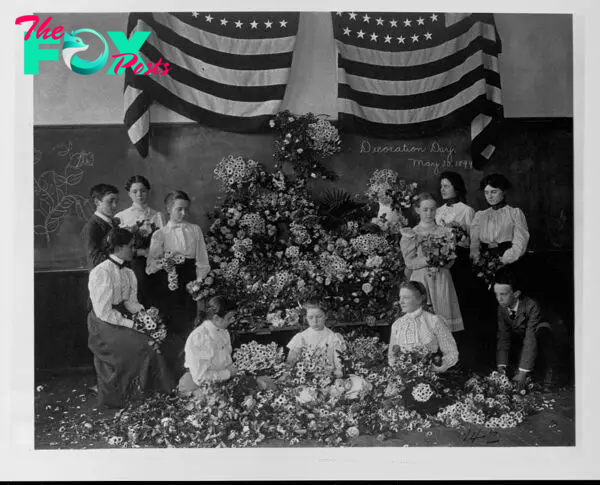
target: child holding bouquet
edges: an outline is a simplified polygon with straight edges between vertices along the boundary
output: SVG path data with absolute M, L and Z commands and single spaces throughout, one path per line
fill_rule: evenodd
M 449 328 L 453 332 L 462 331 L 464 327 L 457 296 L 449 269 L 456 257 L 454 236 L 450 228 L 438 226 L 435 221 L 437 203 L 430 193 L 422 193 L 416 198 L 415 209 L 420 219 L 420 223 L 412 229 L 402 230 L 401 249 L 407 268 L 410 272 L 410 281 L 420 281 L 426 288 L 429 302 L 433 307 L 434 313 L 444 318 Z
M 137 299 L 137 283 L 134 272 L 126 266 L 133 256 L 133 234 L 123 228 L 113 228 L 108 235 L 108 258 L 91 270 L 89 278 L 89 289 L 92 308 L 88 316 L 87 323 L 89 335 L 88 345 L 94 356 L 94 363 L 98 384 L 98 396 L 100 403 L 110 407 L 123 407 L 126 403 L 145 391 L 156 390 L 170 393 L 176 383 L 175 378 L 168 366 L 163 353 L 159 352 L 157 346 L 158 341 L 164 340 L 165 335 L 158 324 L 155 329 L 150 321 L 155 312 L 148 312 L 147 318 L 137 318 L 147 313 Z M 142 325 L 145 319 L 150 325 Z
M 185 192 L 177 190 L 166 195 L 165 202 L 170 222 L 153 234 L 148 254 L 146 273 L 151 276 L 152 293 L 155 299 L 155 304 L 168 320 L 168 329 L 187 338 L 197 314 L 197 305 L 186 289 L 188 283 L 195 280 L 202 281 L 210 271 L 207 251 L 202 231 L 199 226 L 186 221 L 190 204 L 190 198 Z
M 152 299 L 148 293 L 149 289 L 147 280 L 146 269 L 148 249 L 152 235 L 156 230 L 163 227 L 166 223 L 164 215 L 148 206 L 150 183 L 146 178 L 140 175 L 134 175 L 126 182 L 125 187 L 133 204 L 128 208 L 116 214 L 115 218 L 118 219 L 120 227 L 128 229 L 134 234 L 134 242 L 136 253 L 132 261 L 131 266 L 136 276 L 138 283 L 138 300 L 144 304 L 148 304 Z
M 207 319 L 191 332 L 185 344 L 185 366 L 188 370 L 179 381 L 179 391 L 184 394 L 193 392 L 199 389 L 202 384 L 208 382 L 221 382 L 229 379 L 237 373 L 232 358 L 232 347 L 229 333 L 227 329 L 235 318 L 236 305 L 231 301 L 221 296 L 215 296 L 207 303 Z
M 326 318 L 326 311 L 321 303 L 313 301 L 309 301 L 304 306 L 306 313 L 306 318 L 309 328 L 295 335 L 290 341 L 287 346 L 289 351 L 287 362 L 290 367 L 293 367 L 298 361 L 304 348 L 313 348 L 326 349 L 328 363 L 334 371 L 337 378 L 343 376 L 341 359 L 337 353 L 344 351 L 346 347 L 343 337 L 325 326 Z

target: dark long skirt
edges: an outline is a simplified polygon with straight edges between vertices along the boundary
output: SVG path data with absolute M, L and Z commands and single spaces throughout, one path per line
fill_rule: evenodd
M 473 272 L 468 248 L 457 247 L 457 257 L 450 270 L 457 295 L 465 329 L 461 332 L 457 332 L 453 334 L 459 349 L 461 363 L 466 367 L 471 367 L 477 345 L 477 327 L 480 323 L 479 312 L 479 303 L 478 299 L 474 297 L 479 289 L 480 284 Z
M 143 256 L 135 256 L 131 262 L 131 268 L 134 272 L 136 277 L 138 289 L 137 293 L 138 301 L 146 307 L 152 306 L 151 297 L 148 280 L 148 276 L 146 273 L 147 258 Z
M 186 259 L 184 263 L 176 266 L 178 277 L 178 288 L 172 292 L 168 286 L 168 275 L 166 271 L 161 270 L 150 276 L 149 281 L 152 287 L 152 306 L 156 306 L 165 318 L 168 331 L 176 334 L 185 339 L 194 328 L 194 321 L 197 315 L 197 304 L 186 290 L 187 283 L 196 279 L 196 271 L 195 260 L 191 259 Z
M 110 324 L 101 320 L 91 311 L 88 315 L 87 325 L 89 334 L 88 345 L 94 356 L 94 364 L 97 376 L 98 386 L 98 398 L 100 403 L 110 407 L 123 407 L 129 402 L 142 398 L 149 392 L 155 391 L 169 393 L 175 388 L 179 375 L 175 374 L 168 364 L 168 355 L 176 352 L 169 349 L 170 345 L 162 345 L 160 355 L 149 345 L 151 338 L 137 331 L 121 326 Z

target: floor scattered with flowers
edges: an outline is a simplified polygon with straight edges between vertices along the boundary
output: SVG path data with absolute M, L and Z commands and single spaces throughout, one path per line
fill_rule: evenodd
M 544 410 L 526 418 L 519 426 L 511 429 L 489 430 L 479 426 L 463 425 L 451 429 L 435 423 L 429 430 L 400 432 L 396 437 L 382 440 L 376 436 L 362 435 L 347 441 L 346 446 L 510 446 L 573 446 L 575 442 L 575 391 L 573 386 L 558 388 L 554 391 L 544 395 Z M 94 395 L 88 390 L 94 383 L 94 375 L 89 372 L 69 375 L 39 377 L 36 382 L 35 403 L 35 449 L 87 449 L 112 448 L 105 433 L 105 424 L 113 420 L 119 410 L 108 410 L 98 406 Z M 270 439 L 259 443 L 259 447 L 282 447 L 290 445 L 282 440 Z M 294 446 L 307 447 L 324 445 L 308 440 L 301 440 Z

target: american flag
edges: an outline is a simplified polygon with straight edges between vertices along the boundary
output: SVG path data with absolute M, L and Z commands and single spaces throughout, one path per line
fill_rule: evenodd
M 127 37 L 136 31 L 152 32 L 139 51 L 144 62 L 168 62 L 170 71 L 164 75 L 136 75 L 131 68 L 126 68 L 124 93 L 125 105 L 124 122 L 131 140 L 143 157 L 147 155 L 149 142 L 150 106 L 156 102 L 194 121 L 227 131 L 242 132 L 258 132 L 267 129 L 269 119 L 279 111 L 289 77 L 299 20 L 299 12 L 192 12 L 188 13 L 132 13 L 129 17 Z
M 493 142 L 498 122 L 503 116 L 498 58 L 502 46 L 491 14 L 409 13 L 375 12 L 334 12 L 332 16 L 338 55 L 338 111 L 342 129 L 382 138 L 405 138 L 426 136 L 461 125 L 470 125 L 474 166 L 480 168 L 489 160 L 494 151 Z

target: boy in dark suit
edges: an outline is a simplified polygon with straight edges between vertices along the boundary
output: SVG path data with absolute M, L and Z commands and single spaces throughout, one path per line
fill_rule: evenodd
M 115 186 L 107 184 L 97 184 L 91 188 L 90 195 L 93 200 L 96 207 L 96 211 L 88 221 L 81 232 L 86 254 L 86 259 L 88 270 L 92 269 L 107 258 L 106 249 L 106 237 L 109 231 L 117 225 L 113 217 L 116 212 L 119 199 L 118 190 Z
M 525 385 L 528 375 L 533 369 L 539 354 L 543 356 L 544 374 L 544 385 L 547 389 L 552 385 L 555 362 L 555 348 L 552 328 L 543 316 L 538 302 L 523 294 L 516 277 L 509 269 L 503 268 L 497 272 L 494 285 L 494 291 L 499 304 L 497 312 L 498 331 L 497 338 L 497 367 L 499 371 L 505 372 L 510 359 L 511 345 L 515 344 L 520 346 L 518 370 L 513 377 L 513 381 L 520 385 Z

